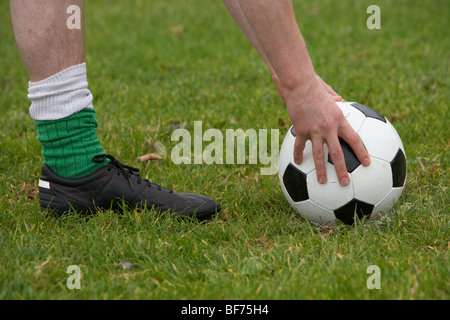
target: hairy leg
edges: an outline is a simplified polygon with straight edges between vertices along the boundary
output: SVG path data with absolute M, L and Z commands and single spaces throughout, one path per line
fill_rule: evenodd
M 86 67 L 84 60 L 84 33 L 82 21 L 82 0 L 11 0 L 10 4 L 12 21 L 17 45 L 30 79 L 28 86 L 28 97 L 31 101 L 30 114 L 35 121 L 37 128 L 37 140 L 41 142 L 44 164 L 51 168 L 56 174 L 65 178 L 78 178 L 90 174 L 102 165 L 92 161 L 93 157 L 104 152 L 96 133 L 97 123 L 95 113 L 92 104 L 92 95 L 88 87 Z M 80 28 L 68 28 L 67 20 L 78 14 Z M 72 12 L 73 8 L 80 10 Z
M 84 29 L 82 21 L 81 22 L 81 29 L 67 29 L 67 19 L 71 15 L 67 13 L 67 8 L 71 5 L 77 5 L 81 10 L 81 20 L 82 18 L 83 0 L 35 0 L 31 1 L 27 0 L 10 0 L 10 7 L 13 27 L 17 45 L 31 81 L 36 82 L 55 74 L 67 68 L 84 62 Z

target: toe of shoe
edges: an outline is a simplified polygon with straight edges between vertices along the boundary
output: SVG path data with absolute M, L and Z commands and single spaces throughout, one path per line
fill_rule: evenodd
M 220 204 L 215 200 L 209 197 L 203 195 L 193 194 L 184 194 L 185 197 L 191 201 L 192 205 L 181 212 L 180 215 L 186 216 L 193 217 L 197 218 L 199 220 L 204 220 L 208 219 L 219 212 L 221 208 Z

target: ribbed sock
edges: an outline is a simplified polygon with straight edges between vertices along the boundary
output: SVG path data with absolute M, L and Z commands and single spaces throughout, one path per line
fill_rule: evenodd
M 95 110 L 92 105 L 92 95 L 88 88 L 85 62 L 68 68 L 52 76 L 37 82 L 29 82 L 29 97 L 31 101 L 30 112 L 32 118 L 36 120 L 38 134 L 37 139 L 41 142 L 44 161 L 55 173 L 65 178 L 75 179 L 83 177 L 95 171 L 104 164 L 98 164 L 92 161 L 93 156 L 105 153 L 96 134 L 97 123 Z
M 42 152 L 44 160 L 44 164 L 48 165 L 55 173 L 62 177 L 72 179 L 80 178 L 90 174 L 104 165 L 93 162 L 92 157 L 98 154 L 105 154 L 96 133 L 97 123 L 94 109 L 90 109 L 86 108 L 66 118 L 55 120 L 36 120 L 37 129 L 38 133 L 37 138 L 40 142 L 42 146 Z

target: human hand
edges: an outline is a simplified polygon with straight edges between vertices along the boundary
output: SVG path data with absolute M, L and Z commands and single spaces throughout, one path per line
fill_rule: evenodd
M 322 184 L 327 182 L 327 177 L 325 163 L 325 157 L 323 145 L 326 144 L 330 155 L 334 165 L 339 182 L 342 186 L 346 186 L 350 182 L 341 145 L 340 145 L 338 137 L 344 139 L 352 149 L 360 162 L 365 166 L 370 165 L 370 158 L 360 138 L 350 125 L 335 102 L 343 100 L 333 89 L 320 79 L 320 77 L 316 76 L 311 78 L 307 85 L 288 91 L 284 91 L 284 95 L 287 106 L 288 113 L 296 133 L 296 137 L 294 147 L 294 160 L 297 164 L 301 164 L 303 160 L 303 152 L 307 140 L 311 140 L 313 156 L 317 175 L 318 182 Z
M 320 76 L 316 75 L 317 78 L 326 91 L 331 97 L 335 102 L 344 101 L 342 97 L 334 91 L 334 89 L 322 80 Z M 275 85 L 278 93 L 282 100 L 286 103 L 285 89 L 284 89 L 282 84 L 280 80 L 277 75 L 273 72 L 272 74 L 272 78 Z
M 333 88 L 326 83 L 316 74 L 316 77 L 319 81 L 323 87 L 327 92 L 333 99 L 336 102 L 343 101 L 343 99 L 340 95 L 335 92 Z

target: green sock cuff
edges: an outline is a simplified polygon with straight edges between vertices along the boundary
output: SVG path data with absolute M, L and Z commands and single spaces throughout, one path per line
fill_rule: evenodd
M 103 149 L 97 136 L 96 131 L 98 124 L 96 120 L 96 115 L 95 110 L 86 108 L 66 118 L 55 120 L 36 120 L 37 132 L 38 130 L 37 138 L 41 143 L 44 160 L 44 164 L 48 165 L 54 172 L 63 177 L 74 179 L 83 177 L 95 171 L 101 167 L 107 162 L 99 164 L 92 161 L 93 156 L 104 153 Z

